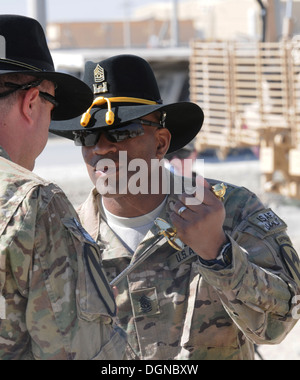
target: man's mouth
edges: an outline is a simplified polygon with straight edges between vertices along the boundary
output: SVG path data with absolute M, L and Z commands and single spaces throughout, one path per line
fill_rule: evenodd
M 99 161 L 98 162 L 95 168 L 96 176 L 97 174 L 101 176 L 106 175 L 104 176 L 114 175 L 117 171 L 118 170 L 117 166 L 114 161 L 105 159 Z

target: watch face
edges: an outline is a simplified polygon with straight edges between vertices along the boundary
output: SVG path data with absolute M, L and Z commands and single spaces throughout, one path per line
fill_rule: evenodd
M 160 229 L 159 233 L 167 238 L 169 244 L 175 249 L 179 251 L 183 250 L 185 246 L 185 244 L 177 237 L 177 233 L 176 229 L 169 224 L 169 223 L 164 220 L 158 217 L 155 221 L 156 226 Z

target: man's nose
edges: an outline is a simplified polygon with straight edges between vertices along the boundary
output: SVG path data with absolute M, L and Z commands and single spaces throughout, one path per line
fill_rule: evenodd
M 98 141 L 94 147 L 93 149 L 95 154 L 102 155 L 104 156 L 109 153 L 114 153 L 118 151 L 117 144 L 108 140 L 104 133 L 102 133 Z

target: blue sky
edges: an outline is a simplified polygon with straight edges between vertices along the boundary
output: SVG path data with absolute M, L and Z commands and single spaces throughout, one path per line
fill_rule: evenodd
M 163 2 L 170 2 L 173 0 L 91 0 L 47 0 L 48 21 L 51 22 L 76 21 L 82 21 L 109 20 L 120 19 L 124 18 L 125 12 L 125 8 L 124 3 L 130 3 L 132 8 L 146 4 L 154 3 L 158 1 Z M 27 10 L 27 0 L 0 0 L 0 14 L 13 14 L 28 15 Z

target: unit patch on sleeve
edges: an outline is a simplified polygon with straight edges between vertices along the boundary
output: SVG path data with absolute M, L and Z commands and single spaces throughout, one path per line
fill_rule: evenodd
M 271 234 L 285 230 L 287 226 L 284 221 L 277 216 L 271 209 L 267 209 L 267 210 L 260 211 L 256 213 L 249 218 L 249 222 L 253 225 L 261 230 L 267 235 Z
M 289 273 L 295 280 L 300 281 L 300 263 L 298 255 L 290 239 L 287 235 L 282 235 L 278 237 L 277 236 L 276 240 L 280 246 L 282 256 L 289 272 Z

